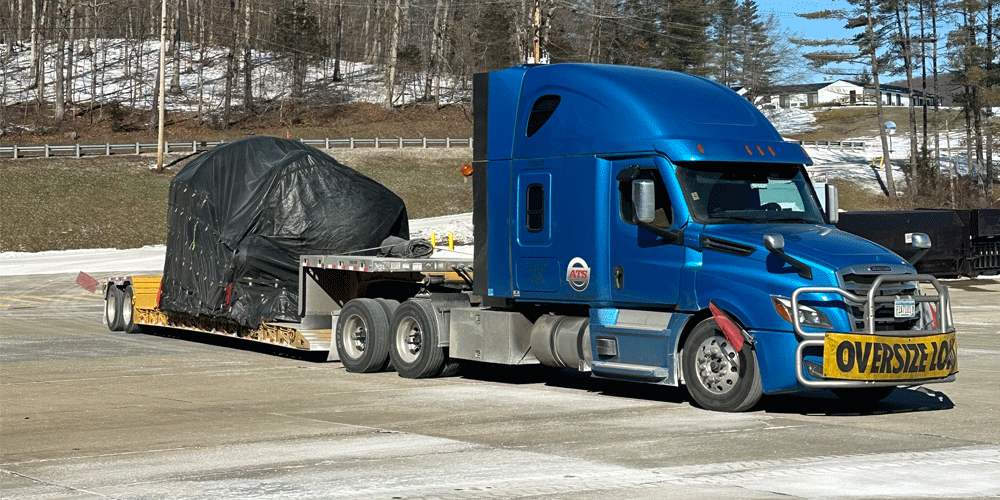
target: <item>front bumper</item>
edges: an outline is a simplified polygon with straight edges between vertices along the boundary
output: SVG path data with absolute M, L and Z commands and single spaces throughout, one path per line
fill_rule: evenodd
M 811 388 L 856 388 L 913 385 L 954 381 L 958 369 L 954 327 L 952 322 L 947 288 L 930 275 L 882 275 L 877 277 L 865 297 L 837 287 L 805 287 L 796 290 L 791 298 L 793 326 L 799 342 L 796 351 L 796 379 L 801 386 Z M 835 293 L 864 309 L 865 329 L 860 332 L 805 332 L 797 314 L 801 295 Z M 906 299 L 915 302 L 925 314 L 932 314 L 933 320 L 923 322 L 934 329 L 875 331 L 875 310 L 878 304 L 895 302 L 901 297 L 882 294 L 882 284 L 902 282 L 926 283 L 933 286 L 936 293 L 915 295 Z M 822 349 L 822 365 L 807 359 L 808 351 L 815 352 Z

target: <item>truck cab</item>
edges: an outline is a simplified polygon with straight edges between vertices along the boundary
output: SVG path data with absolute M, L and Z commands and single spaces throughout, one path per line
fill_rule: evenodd
M 691 75 L 641 68 L 579 64 L 524 66 L 476 75 L 474 85 L 475 294 L 486 312 L 521 315 L 530 332 L 530 356 L 544 364 L 588 371 L 597 377 L 686 386 L 697 404 L 710 409 L 735 412 L 753 406 L 762 394 L 828 388 L 842 396 L 877 400 L 897 386 L 954 380 L 958 362 L 946 288 L 888 249 L 836 229 L 836 191 L 831 188 L 824 213 L 808 176 L 809 157 L 799 145 L 785 142 L 757 108 L 724 86 Z M 451 327 L 452 344 L 461 344 L 465 323 Z

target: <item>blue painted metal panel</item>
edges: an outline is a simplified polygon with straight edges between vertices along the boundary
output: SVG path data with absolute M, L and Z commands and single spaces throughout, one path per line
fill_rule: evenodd
M 579 154 L 602 154 L 656 149 L 674 161 L 743 161 L 812 164 L 799 146 L 785 143 L 764 116 L 745 99 L 721 85 L 692 75 L 645 68 L 568 63 L 528 68 L 524 75 L 513 143 L 513 158 L 543 157 Z M 547 122 L 532 137 L 527 137 L 527 126 L 533 105 L 540 97 L 557 94 L 562 99 Z
M 489 73 L 488 145 L 488 160 L 511 159 L 512 142 L 523 77 L 531 66 L 518 66 L 501 71 L 497 71 Z
M 797 337 L 790 331 L 754 331 L 753 334 L 757 342 L 755 347 L 762 380 L 762 387 L 765 393 L 771 393 L 785 391 L 797 388 L 798 384 L 795 375 L 795 351 L 798 345 Z
M 487 181 L 490 190 L 488 206 L 488 243 L 489 247 L 488 296 L 512 298 L 511 265 L 510 248 L 512 244 L 509 220 L 512 208 L 511 203 L 511 171 L 510 160 L 491 160 L 488 162 Z
M 555 208 L 552 204 L 551 187 L 552 174 L 548 171 L 540 171 L 529 170 L 518 172 L 517 185 L 515 196 L 516 208 L 516 234 L 518 244 L 525 246 L 547 246 L 551 244 L 552 238 L 552 213 Z M 533 185 L 540 186 L 543 194 L 542 199 L 543 211 L 540 222 L 541 226 L 540 230 L 534 231 L 529 228 L 527 222 L 528 188 Z
M 615 308 L 592 308 L 590 313 L 591 347 L 596 362 L 607 362 L 638 367 L 651 367 L 662 368 L 670 375 L 659 383 L 676 385 L 678 380 L 677 365 L 677 355 L 680 336 L 691 315 L 680 313 L 655 313 L 655 320 L 664 321 L 658 325 L 638 324 L 630 324 L 621 321 L 621 315 L 627 314 L 628 310 Z M 617 347 L 617 356 L 601 356 L 597 348 L 597 339 L 613 339 Z M 602 374 L 606 377 L 619 378 L 608 374 Z

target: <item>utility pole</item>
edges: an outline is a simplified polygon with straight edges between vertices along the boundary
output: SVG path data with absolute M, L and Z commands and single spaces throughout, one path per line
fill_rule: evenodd
M 534 0 L 534 41 L 533 39 L 534 46 L 533 55 L 535 64 L 540 64 L 541 54 L 540 46 L 541 38 L 541 6 L 540 4 L 541 0 Z
M 157 173 L 162 173 L 163 169 L 164 139 L 165 111 L 165 59 L 167 24 L 167 0 L 162 0 L 161 19 L 161 35 L 159 57 L 159 91 L 158 106 L 159 110 L 158 125 L 157 168 Z

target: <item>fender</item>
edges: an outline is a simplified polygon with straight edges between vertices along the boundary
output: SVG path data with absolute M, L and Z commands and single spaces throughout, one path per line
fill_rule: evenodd
M 752 336 L 736 323 L 731 320 L 727 313 L 720 309 L 710 299 L 709 304 L 709 308 L 715 320 L 722 330 L 724 335 L 736 351 L 741 351 L 744 343 L 745 342 L 753 348 L 756 342 Z

